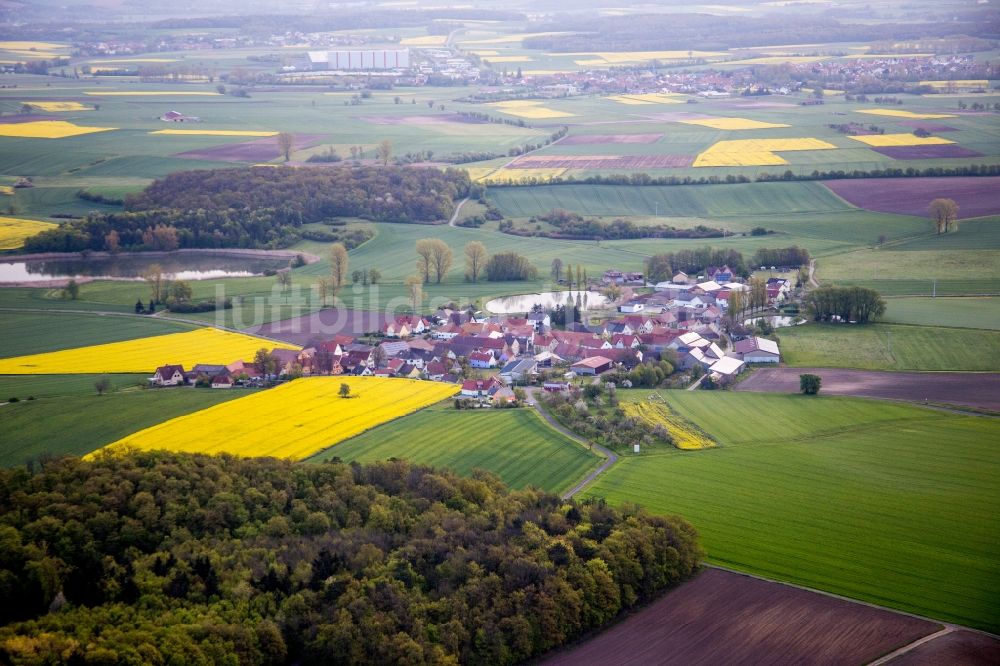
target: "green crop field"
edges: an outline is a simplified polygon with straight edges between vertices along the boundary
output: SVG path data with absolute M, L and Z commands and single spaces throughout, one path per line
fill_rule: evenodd
M 872 401 L 844 398 L 664 391 L 669 404 L 717 438 L 721 447 L 697 452 L 668 452 L 625 457 L 585 492 L 586 496 L 607 498 L 611 503 L 635 502 L 654 512 L 682 515 L 698 528 L 711 562 L 899 609 L 996 632 L 1000 627 L 1000 524 L 995 520 L 1000 507 L 1000 421 Z
M 810 324 L 780 330 L 780 341 L 783 361 L 792 366 L 809 367 L 849 367 L 869 370 L 960 371 L 1000 371 L 1000 332 L 965 329 L 884 324 L 854 325 L 826 324 Z
M 125 390 L 103 395 L 61 395 L 0 406 L 0 432 L 4 433 L 0 448 L 0 466 L 20 465 L 43 456 L 84 455 L 134 432 L 172 418 L 246 395 L 243 390 L 205 390 L 183 388 L 155 390 Z
M 1000 330 L 1000 298 L 995 297 L 935 298 L 904 298 L 887 298 L 887 311 L 882 320 L 891 323 Z
M 95 382 L 104 377 L 111 381 L 111 391 L 118 391 L 125 388 L 148 384 L 148 374 L 112 374 L 107 376 L 95 375 L 0 375 L 0 401 L 15 397 L 24 400 L 30 397 L 36 398 L 75 395 L 96 395 Z
M 582 478 L 600 462 L 598 457 L 551 428 L 531 409 L 461 411 L 446 407 L 433 407 L 391 422 L 331 448 L 310 460 L 325 460 L 336 457 L 346 461 L 373 461 L 397 457 L 420 463 L 450 468 L 465 475 L 477 467 L 497 474 L 510 487 L 522 488 L 530 485 L 553 492 L 563 491 Z
M 3 347 L 0 351 L 0 357 L 9 357 L 112 342 L 191 330 L 190 325 L 168 320 L 143 317 L 104 316 L 95 314 L 69 313 L 5 312 L 2 316 Z

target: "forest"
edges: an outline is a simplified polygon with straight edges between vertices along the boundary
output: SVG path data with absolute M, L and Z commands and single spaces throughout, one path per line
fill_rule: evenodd
M 886 306 L 885 302 L 877 291 L 863 287 L 849 287 L 823 286 L 808 293 L 805 298 L 806 305 L 815 321 L 840 321 L 841 323 L 854 322 L 861 324 L 868 323 L 882 316 L 885 312 Z
M 745 277 L 750 276 L 741 252 L 730 249 L 719 249 L 707 247 L 690 250 L 684 250 L 651 256 L 646 261 L 646 272 L 647 280 L 657 282 L 670 280 L 679 270 L 691 275 L 695 275 L 711 266 L 721 267 L 728 266 L 738 275 Z
M 691 575 L 703 557 L 694 528 L 681 519 L 653 516 L 636 507 L 612 508 L 599 499 L 578 503 L 533 489 L 511 492 L 494 475 L 477 471 L 470 478 L 396 460 L 366 465 L 339 463 L 296 465 L 286 461 L 154 452 L 47 460 L 38 467 L 0 470 L 0 629 L 0 663 L 235 663 L 278 664 L 430 663 L 507 664 L 531 658 L 580 637 Z
M 177 172 L 152 183 L 142 192 L 125 198 L 124 212 L 96 213 L 29 238 L 24 245 L 27 252 L 76 252 L 84 250 L 169 250 L 179 248 L 274 248 L 287 246 L 302 237 L 301 225 L 344 217 L 360 218 L 379 222 L 432 223 L 448 219 L 455 208 L 455 199 L 469 195 L 474 188 L 465 171 L 431 169 L 347 167 L 326 169 L 260 168 Z

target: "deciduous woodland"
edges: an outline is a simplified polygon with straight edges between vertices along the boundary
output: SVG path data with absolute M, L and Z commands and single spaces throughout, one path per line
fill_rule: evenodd
M 468 195 L 473 187 L 466 172 L 454 170 L 358 167 L 327 169 L 265 168 L 178 172 L 154 182 L 141 193 L 126 198 L 124 213 L 92 214 L 29 239 L 24 248 L 29 252 L 97 250 L 108 249 L 109 235 L 116 232 L 116 245 L 123 249 L 174 249 L 178 247 L 284 247 L 300 239 L 302 225 L 345 216 L 383 222 L 432 223 L 448 219 L 455 208 L 455 199 Z
M 330 463 L 301 466 L 279 460 L 154 453 L 99 457 L 92 463 L 70 458 L 49 461 L 39 470 L 0 470 L 0 624 L 0 661 L 133 663 L 196 662 L 221 663 L 513 663 L 567 643 L 692 574 L 702 553 L 694 529 L 681 519 L 651 516 L 633 507 L 614 509 L 599 501 L 579 503 L 532 489 L 510 493 L 495 476 L 478 472 L 467 478 L 398 460 L 369 465 Z

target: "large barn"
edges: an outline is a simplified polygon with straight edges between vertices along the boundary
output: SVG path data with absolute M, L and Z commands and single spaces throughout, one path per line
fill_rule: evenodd
M 348 71 L 365 70 L 385 70 L 408 69 L 410 65 L 410 49 L 397 49 L 393 50 L 379 49 L 366 50 L 308 51 L 309 66 L 314 70 Z

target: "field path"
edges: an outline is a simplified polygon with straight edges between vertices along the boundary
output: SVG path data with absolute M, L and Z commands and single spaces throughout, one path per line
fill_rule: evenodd
M 913 650 L 924 644 L 946 635 L 955 631 L 955 627 L 951 626 L 947 626 L 941 630 L 919 639 L 892 652 L 870 663 L 869 666 L 879 666 L 888 663 L 896 658 Z
M 808 281 L 811 286 L 817 288 L 820 286 L 818 282 L 815 277 L 816 262 L 814 258 L 810 259 L 809 268 L 809 274 Z
M 461 201 L 459 202 L 455 209 L 453 214 L 448 222 L 448 226 L 455 227 L 461 210 L 465 203 L 467 203 L 470 197 L 466 197 Z
M 525 391 L 529 398 L 533 402 L 538 413 L 553 429 L 585 447 L 599 452 L 606 459 L 601 465 L 576 484 L 572 488 L 562 495 L 562 499 L 570 499 L 594 481 L 598 476 L 606 471 L 617 462 L 618 456 L 612 451 L 598 444 L 584 440 L 578 435 L 562 425 L 546 410 L 535 396 L 537 389 L 526 386 Z

